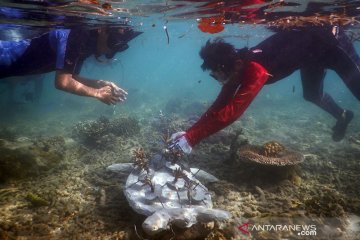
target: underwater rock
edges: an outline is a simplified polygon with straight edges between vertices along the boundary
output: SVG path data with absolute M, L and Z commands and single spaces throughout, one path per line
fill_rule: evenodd
M 41 173 L 53 168 L 61 162 L 63 161 L 64 157 L 65 142 L 63 138 L 59 137 L 39 139 L 35 141 L 29 139 L 26 141 L 20 141 L 12 142 L 2 139 L 0 146 L 0 182 L 2 182 L 12 178 L 20 178 L 37 176 Z

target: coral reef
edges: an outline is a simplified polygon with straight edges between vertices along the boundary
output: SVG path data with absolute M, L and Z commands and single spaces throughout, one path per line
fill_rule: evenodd
M 62 155 L 64 153 L 65 149 L 65 140 L 63 137 L 57 136 L 53 136 L 55 137 L 43 138 L 39 138 L 32 140 L 33 145 L 32 149 L 36 149 L 40 150 L 39 153 L 40 157 L 42 155 L 47 156 L 44 153 L 50 152 L 60 154 L 58 155 Z
M 270 142 L 265 144 L 262 146 L 251 145 L 249 144 L 242 146 L 237 150 L 238 158 L 244 161 L 254 162 L 265 165 L 285 166 L 288 165 L 295 165 L 303 161 L 305 159 L 301 153 L 291 150 L 287 149 L 279 143 L 274 142 Z
M 258 185 L 259 184 L 277 184 L 282 181 L 287 180 L 291 181 L 294 185 L 301 185 L 302 179 L 301 180 L 302 173 L 299 163 L 303 162 L 304 158 L 302 154 L 287 148 L 281 144 L 274 141 L 268 142 L 262 145 L 257 145 L 249 144 L 248 140 L 243 137 L 239 137 L 243 134 L 243 130 L 238 130 L 232 138 L 229 153 L 229 158 L 225 159 L 226 163 L 235 168 L 241 168 L 242 170 L 239 178 L 252 184 Z
M 222 222 L 197 223 L 186 229 L 171 224 L 171 228 L 154 236 L 147 235 L 141 226 L 145 217 L 132 210 L 124 193 L 126 179 L 134 167 L 134 163 L 122 164 L 135 157 L 133 153 L 137 151 L 137 158 L 151 160 L 163 147 L 171 133 L 187 128 L 198 116 L 180 118 L 176 115 L 164 116 L 159 110 L 163 104 L 151 105 L 143 104 L 139 120 L 142 133 L 126 137 L 110 132 L 100 134 L 91 147 L 65 137 L 65 146 L 61 138 L 35 138 L 34 136 L 53 134 L 70 135 L 69 127 L 73 126 L 76 117 L 65 118 L 52 115 L 52 120 L 29 122 L 19 126 L 14 123 L 7 129 L 16 133 L 14 137 L 3 137 L 0 141 L 0 160 L 14 156 L 6 172 L 0 167 L 1 177 L 8 181 L 1 183 L 0 196 L 0 239 L 141 239 L 158 240 L 179 239 L 188 240 L 205 239 L 209 240 L 240 239 L 306 239 L 295 232 L 279 231 L 253 231 L 250 236 L 242 233 L 238 227 L 249 221 L 254 224 L 293 224 L 316 225 L 317 237 L 312 236 L 307 238 L 332 239 L 359 239 L 359 224 L 349 217 L 360 216 L 359 186 L 360 174 L 359 122 L 353 121 L 346 138 L 341 143 L 332 143 L 329 136 L 329 128 L 333 123 L 324 115 L 319 114 L 319 122 L 314 122 L 313 114 L 297 108 L 296 115 L 283 116 L 288 109 L 283 103 L 271 97 L 272 104 L 280 103 L 282 108 L 269 108 L 267 103 L 248 110 L 241 120 L 196 146 L 186 163 L 198 170 L 190 169 L 199 181 L 207 187 L 214 208 L 229 211 L 233 217 L 229 220 Z M 285 148 L 290 146 L 304 154 L 305 160 L 299 164 L 280 166 L 244 161 L 239 154 L 239 149 L 250 142 L 258 145 L 259 155 L 265 156 L 263 145 L 270 139 L 275 139 L 284 144 Z M 59 165 L 50 160 L 48 171 L 43 165 L 35 167 L 37 161 L 46 165 L 45 157 L 48 152 L 49 159 L 56 149 L 64 156 Z M 137 184 L 150 193 L 157 193 L 157 188 L 153 180 L 144 178 Z M 113 173 L 103 167 L 118 163 L 126 174 Z M 184 181 L 181 169 L 172 170 L 174 180 L 178 185 Z M 181 164 L 177 153 L 168 153 L 169 163 Z M 201 176 L 203 170 L 217 177 L 206 182 Z M 146 169 L 146 163 L 140 161 L 136 168 Z M 113 120 L 109 118 L 108 122 L 103 125 L 109 129 Z M 283 151 L 275 149 L 276 155 L 282 156 Z M 93 111 L 88 115 L 82 115 L 82 119 L 94 115 Z M 190 201 L 185 192 L 183 202 Z M 19 175 L 7 176 L 12 170 Z M 353 232 L 351 236 L 347 231 L 350 227 Z M 27 179 L 14 179 L 21 176 Z
M 137 120 L 133 117 L 120 117 L 122 118 L 117 118 L 111 121 L 109 131 L 113 133 L 114 135 L 119 136 L 129 137 L 138 134 L 140 131 L 140 126 Z
M 86 145 L 100 149 L 111 149 L 116 141 L 116 137 L 122 136 L 123 137 L 129 137 L 139 133 L 140 131 L 140 127 L 138 122 L 135 118 L 129 117 L 123 117 L 114 119 L 110 121 L 108 118 L 102 116 L 98 119 L 94 121 L 85 121 L 77 123 L 74 127 L 73 136 L 79 139 Z
M 46 206 L 50 205 L 50 202 L 46 200 L 38 195 L 33 193 L 28 193 L 26 197 L 26 198 L 30 203 L 31 205 L 35 207 Z
M 0 149 L 0 166 L 1 164 L 0 173 L 0 183 L 11 178 L 21 178 L 35 176 L 42 172 L 44 172 L 57 166 L 64 158 L 65 140 L 61 137 L 54 137 L 52 138 L 42 138 L 33 141 L 29 139 L 23 138 L 18 141 L 12 142 L 4 140 L 1 140 Z
M 179 119 L 173 116 L 164 114 L 161 110 L 159 113 L 154 116 L 150 119 L 150 124 L 154 129 L 156 132 L 160 132 L 162 134 L 169 134 L 169 132 L 174 132 L 178 130 L 178 129 L 182 129 L 182 124 L 183 126 L 184 122 L 179 122 L 175 120 L 179 120 Z
M 309 214 L 324 217 L 341 217 L 345 216 L 345 212 L 343 207 L 345 204 L 343 196 L 342 196 L 334 190 L 325 188 L 323 191 L 307 199 L 305 199 L 304 204 L 306 210 Z
M 74 127 L 73 135 L 76 137 L 80 138 L 85 144 L 92 146 L 92 145 L 96 146 L 98 140 L 109 132 L 110 128 L 110 120 L 104 117 L 101 117 L 95 121 L 84 121 L 77 123 Z
M 285 148 L 284 146 L 279 143 L 275 141 L 270 141 L 272 142 L 268 142 L 263 145 L 263 150 L 262 154 L 266 156 L 267 157 L 278 157 Z

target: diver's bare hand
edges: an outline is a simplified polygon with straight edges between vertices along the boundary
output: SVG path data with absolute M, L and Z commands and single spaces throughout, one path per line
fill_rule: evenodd
M 118 97 L 113 94 L 113 90 L 110 86 L 106 86 L 99 89 L 96 89 L 95 97 L 104 103 L 109 105 L 114 104 L 114 106 L 117 102 L 121 101 L 119 97 Z
M 113 83 L 111 83 L 111 84 L 113 95 L 119 99 L 119 101 L 125 101 L 127 98 L 128 93 L 124 90 Z
M 112 88 L 112 92 L 114 96 L 116 96 L 119 100 L 120 101 L 125 101 L 128 93 L 126 91 L 119 87 L 115 84 L 114 83 L 109 81 L 100 80 L 99 79 L 98 84 L 100 87 L 109 86 Z

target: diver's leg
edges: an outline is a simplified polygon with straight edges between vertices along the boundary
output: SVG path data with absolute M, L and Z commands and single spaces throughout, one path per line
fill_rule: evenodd
M 305 100 L 310 101 L 318 106 L 333 116 L 337 121 L 336 125 L 332 128 L 333 132 L 332 137 L 334 141 L 339 141 L 343 139 L 345 135 L 346 129 L 353 117 L 353 112 L 348 110 L 343 109 L 339 106 L 337 104 L 329 94 L 323 92 L 323 81 L 326 73 L 324 69 L 325 68 L 313 66 L 308 66 L 310 67 L 300 69 L 303 88 L 303 95 Z
M 334 118 L 339 119 L 344 110 L 336 104 L 336 103 L 329 94 L 323 92 L 323 80 L 325 76 L 326 72 L 322 67 L 317 68 L 315 67 L 309 67 L 307 68 L 303 68 L 300 70 L 302 83 L 303 87 L 303 95 L 304 99 L 311 102 L 315 104 L 333 116 Z
M 355 97 L 360 101 L 360 58 L 355 49 L 350 39 L 346 35 L 342 30 L 337 37 L 338 44 L 337 45 L 333 52 L 329 53 L 333 55 L 328 58 L 330 68 L 334 69 L 341 78 L 345 84 Z

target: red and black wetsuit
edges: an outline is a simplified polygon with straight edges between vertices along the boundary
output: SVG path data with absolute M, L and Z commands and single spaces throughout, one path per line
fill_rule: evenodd
M 307 29 L 286 30 L 278 32 L 256 46 L 246 51 L 243 49 L 239 51 L 240 57 L 246 60 L 243 77 L 235 83 L 229 83 L 224 85 L 217 99 L 199 121 L 186 131 L 186 138 L 191 146 L 195 145 L 205 138 L 229 125 L 242 115 L 261 89 L 264 84 L 269 84 L 285 78 L 297 70 L 300 70 L 303 88 L 303 93 L 305 99 L 314 103 L 329 113 L 337 119 L 340 119 L 344 111 L 334 101 L 331 96 L 323 92 L 323 81 L 326 69 L 332 69 L 338 74 L 357 99 L 360 100 L 360 60 L 351 42 L 341 29 L 335 36 L 332 32 L 330 28 L 305 28 Z

